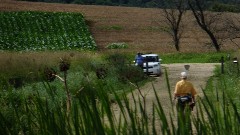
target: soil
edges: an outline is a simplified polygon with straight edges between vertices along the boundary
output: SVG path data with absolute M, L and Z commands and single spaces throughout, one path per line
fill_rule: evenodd
M 175 86 L 176 82 L 180 80 L 180 74 L 182 71 L 187 71 L 188 74 L 188 81 L 192 82 L 198 94 L 198 97 L 203 97 L 203 91 L 206 85 L 207 81 L 213 74 L 213 72 L 217 64 L 218 63 L 207 63 L 201 64 L 203 63 L 185 64 L 162 64 L 163 72 L 162 76 L 154 78 L 156 79 L 152 82 L 147 83 L 147 84 L 140 88 L 140 93 L 138 89 L 137 88 L 133 93 L 134 97 L 138 100 L 136 100 L 137 105 L 139 102 L 143 103 L 143 98 L 138 99 L 138 97 L 141 97 L 141 94 L 145 96 L 146 109 L 149 117 L 150 119 L 152 115 L 152 111 L 153 103 L 156 103 L 156 98 L 154 93 L 154 89 L 155 89 L 159 98 L 165 113 L 166 114 L 172 114 L 174 117 L 172 110 L 173 108 L 175 111 L 175 107 L 171 105 L 171 100 L 169 94 L 167 83 L 166 74 L 168 77 L 171 94 L 172 96 Z M 119 117 L 120 111 L 117 105 L 116 104 L 113 108 L 113 109 L 117 118 Z M 128 94 L 130 105 L 134 106 L 134 102 L 132 94 Z M 189 65 L 191 67 L 187 70 L 186 70 L 185 65 Z M 159 122 L 158 120 L 156 125 L 160 127 L 160 123 L 157 123 Z M 176 123 L 176 118 L 173 117 L 174 123 Z M 196 109 L 194 109 L 193 113 L 195 113 Z M 196 102 L 197 102 L 198 98 L 197 97 Z

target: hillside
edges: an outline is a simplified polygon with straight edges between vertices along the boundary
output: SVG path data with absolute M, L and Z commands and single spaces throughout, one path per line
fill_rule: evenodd
M 10 0 L 1 0 L 0 5 L 0 11 L 20 11 L 24 10 L 33 11 L 65 12 L 80 12 L 84 15 L 86 20 L 90 27 L 90 30 L 101 52 L 102 51 L 106 51 L 105 47 L 110 43 L 125 42 L 129 44 L 129 48 L 122 51 L 135 52 L 139 51 L 144 52 L 154 52 L 161 53 L 176 52 L 174 47 L 171 41 L 171 37 L 163 31 L 164 26 L 163 21 L 162 11 L 159 9 L 148 8 L 118 7 L 105 6 L 83 5 L 65 4 L 45 3 L 29 2 Z M 214 48 L 209 47 L 206 42 L 209 42 L 207 35 L 202 32 L 196 25 L 192 16 L 190 12 L 188 12 L 185 17 L 184 21 L 186 22 L 185 30 L 180 47 L 182 52 L 198 52 L 215 51 Z M 228 43 L 224 46 L 222 46 L 223 50 L 229 50 L 236 49 L 235 45 Z

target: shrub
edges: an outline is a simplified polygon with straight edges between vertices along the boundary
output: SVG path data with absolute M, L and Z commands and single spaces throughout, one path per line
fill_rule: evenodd
M 120 54 L 116 53 L 116 54 L 109 55 L 106 59 L 108 61 L 109 65 L 110 66 L 114 68 L 114 71 L 118 77 L 119 80 L 125 83 L 129 81 L 133 82 L 131 83 L 136 83 L 142 81 L 146 79 L 146 77 L 143 72 L 140 68 L 135 66 L 128 63 L 128 59 L 127 58 L 124 54 Z
M 119 78 L 121 81 L 126 83 L 127 82 L 137 83 L 142 81 L 146 79 L 148 77 L 143 73 L 142 69 L 136 66 L 132 66 L 126 65 L 126 66 L 122 68 L 117 71 L 119 76 Z
M 114 25 L 112 26 L 107 26 L 101 27 L 101 29 L 106 30 L 118 30 L 118 31 L 123 29 L 122 26 Z
M 128 44 L 126 43 L 112 43 L 108 45 L 105 47 L 108 49 L 124 49 L 128 48 Z

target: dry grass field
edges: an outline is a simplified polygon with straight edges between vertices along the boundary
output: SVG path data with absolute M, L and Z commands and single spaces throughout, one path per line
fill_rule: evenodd
M 105 48 L 108 44 L 113 43 L 125 42 L 129 45 L 129 49 L 123 49 L 120 51 L 129 52 L 135 52 L 139 51 L 144 52 L 167 53 L 172 53 L 176 52 L 175 48 L 173 45 L 171 37 L 162 29 L 167 27 L 163 24 L 164 21 L 162 9 L 147 8 L 121 7 L 85 5 L 66 4 L 46 3 L 34 2 L 30 2 L 11 0 L 0 0 L 0 11 L 34 11 L 64 12 L 81 12 L 85 17 L 95 40 L 100 50 L 104 52 L 109 50 Z M 198 28 L 194 19 L 190 12 L 186 12 L 188 13 L 184 16 L 184 21 L 185 27 L 183 37 L 181 41 L 180 48 L 180 52 L 209 52 L 216 50 L 208 44 L 210 41 L 208 37 L 202 30 Z M 230 50 L 237 49 L 237 46 L 229 42 L 230 43 L 226 43 L 222 46 L 222 50 Z

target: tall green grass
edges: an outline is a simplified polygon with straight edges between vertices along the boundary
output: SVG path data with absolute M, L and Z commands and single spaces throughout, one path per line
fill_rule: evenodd
M 229 54 L 232 58 L 233 52 L 222 52 L 218 53 L 214 52 L 210 52 L 208 53 L 183 53 L 165 54 L 159 54 L 160 58 L 162 59 L 162 63 L 168 64 L 169 63 L 220 63 L 221 57 L 224 57 L 225 60 L 227 60 Z
M 64 91 L 65 87 L 60 87 L 56 88 L 52 83 L 46 82 L 41 82 L 44 85 L 43 90 L 36 86 L 29 89 L 28 94 L 26 94 L 26 91 L 6 89 L 1 91 L 0 95 L 1 99 L 0 121 L 0 132 L 6 134 L 69 134 L 84 135 L 95 134 L 122 135 L 129 134 L 140 135 L 144 134 L 148 135 L 167 134 L 222 134 L 240 134 L 240 116 L 237 104 L 233 98 L 227 93 L 233 89 L 227 85 L 224 80 L 225 76 L 213 79 L 208 82 L 208 87 L 203 89 L 204 97 L 198 99 L 196 106 L 196 111 L 184 119 L 177 117 L 174 107 L 166 112 L 160 100 L 153 85 L 156 101 L 152 103 L 152 110 L 147 110 L 145 105 L 144 96 L 135 97 L 132 93 L 133 103 L 132 105 L 128 99 L 129 95 L 129 92 L 124 92 L 120 95 L 110 86 L 106 87 L 107 80 L 104 79 L 93 84 L 92 75 L 84 75 L 85 84 L 83 89 L 79 89 L 79 93 L 76 95 L 72 93 L 72 106 L 69 114 L 67 113 L 66 98 Z M 171 96 L 171 92 L 168 80 L 167 81 L 169 96 Z M 118 115 L 112 107 L 118 108 L 120 113 Z M 168 79 L 167 70 L 165 72 L 166 81 Z M 126 91 L 131 91 L 131 88 L 125 88 Z M 172 102 L 170 97 L 168 102 Z M 208 93 L 212 90 L 211 94 Z M 114 101 L 112 98 L 114 95 Z

